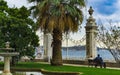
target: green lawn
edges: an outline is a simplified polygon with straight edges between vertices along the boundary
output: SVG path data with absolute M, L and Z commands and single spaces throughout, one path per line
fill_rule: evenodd
M 23 63 L 18 63 L 16 66 L 16 68 L 37 68 L 44 69 L 50 71 L 63 71 L 67 72 L 65 71 L 74 72 L 82 72 L 83 74 L 81 75 L 120 75 L 120 70 L 109 69 L 99 68 L 85 67 L 84 67 L 76 66 L 78 67 L 74 66 L 65 66 L 67 65 L 61 66 L 51 66 L 48 64 L 41 63 L 29 62 L 23 62 L 25 63 L 21 62 Z

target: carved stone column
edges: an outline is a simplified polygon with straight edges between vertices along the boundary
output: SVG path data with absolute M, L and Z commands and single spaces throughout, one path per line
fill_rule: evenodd
M 10 58 L 12 57 L 8 56 L 5 56 L 4 59 L 4 69 L 2 75 L 12 75 L 12 73 L 10 71 Z
M 97 30 L 97 26 L 95 20 L 92 15 L 94 10 L 93 11 L 92 7 L 90 7 L 89 11 L 88 11 L 90 15 L 88 19 L 87 20 L 86 27 L 85 25 L 86 33 L 86 58 L 92 58 L 96 57 L 97 52 L 96 48 L 97 50 L 96 43 L 96 39 L 95 41 Z
M 44 46 L 44 58 L 46 62 L 47 60 L 49 63 L 52 56 L 52 45 L 51 47 L 52 39 L 52 35 L 49 33 L 45 33 L 44 36 L 44 44 L 43 42 Z

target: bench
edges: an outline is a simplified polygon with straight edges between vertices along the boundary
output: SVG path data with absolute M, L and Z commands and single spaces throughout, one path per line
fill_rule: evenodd
M 103 64 L 99 61 L 95 61 L 91 59 L 88 59 L 88 66 L 93 66 L 91 67 L 96 66 L 94 67 L 100 66 L 101 69 L 103 67 L 106 68 L 106 63 L 103 62 Z
M 88 59 L 88 66 L 92 66 L 92 68 L 95 64 L 95 63 L 92 59 Z

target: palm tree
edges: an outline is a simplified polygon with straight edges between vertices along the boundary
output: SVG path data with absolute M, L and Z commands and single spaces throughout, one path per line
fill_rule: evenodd
M 84 0 L 27 0 L 30 2 L 36 2 L 37 5 L 32 7 L 33 10 L 34 8 L 34 12 L 37 18 L 37 23 L 38 21 L 39 28 L 41 28 L 41 30 L 49 32 L 52 32 L 53 40 L 52 44 L 53 50 L 52 54 L 53 54 L 52 56 L 51 65 L 62 65 L 62 56 L 61 52 L 62 38 L 62 33 L 75 32 L 77 32 L 79 27 L 81 24 L 83 20 L 83 16 L 81 8 L 85 6 L 85 4 Z

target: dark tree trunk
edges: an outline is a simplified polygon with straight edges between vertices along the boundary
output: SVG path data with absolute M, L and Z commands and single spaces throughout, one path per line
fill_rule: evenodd
M 18 56 L 13 56 L 11 62 L 10 60 L 10 65 L 13 66 L 15 66 L 18 61 Z M 13 47 L 15 50 L 11 51 L 13 52 L 16 52 L 16 43 L 15 45 L 15 42 Z
M 62 41 L 62 32 L 60 30 L 56 29 L 54 29 L 53 32 L 53 40 L 52 45 L 53 49 L 52 56 L 51 65 L 55 66 L 59 66 L 62 65 L 62 55 L 61 51 Z
M 17 57 L 13 56 L 11 61 L 10 64 L 11 66 L 15 66 L 17 61 L 16 62 L 16 58 Z

